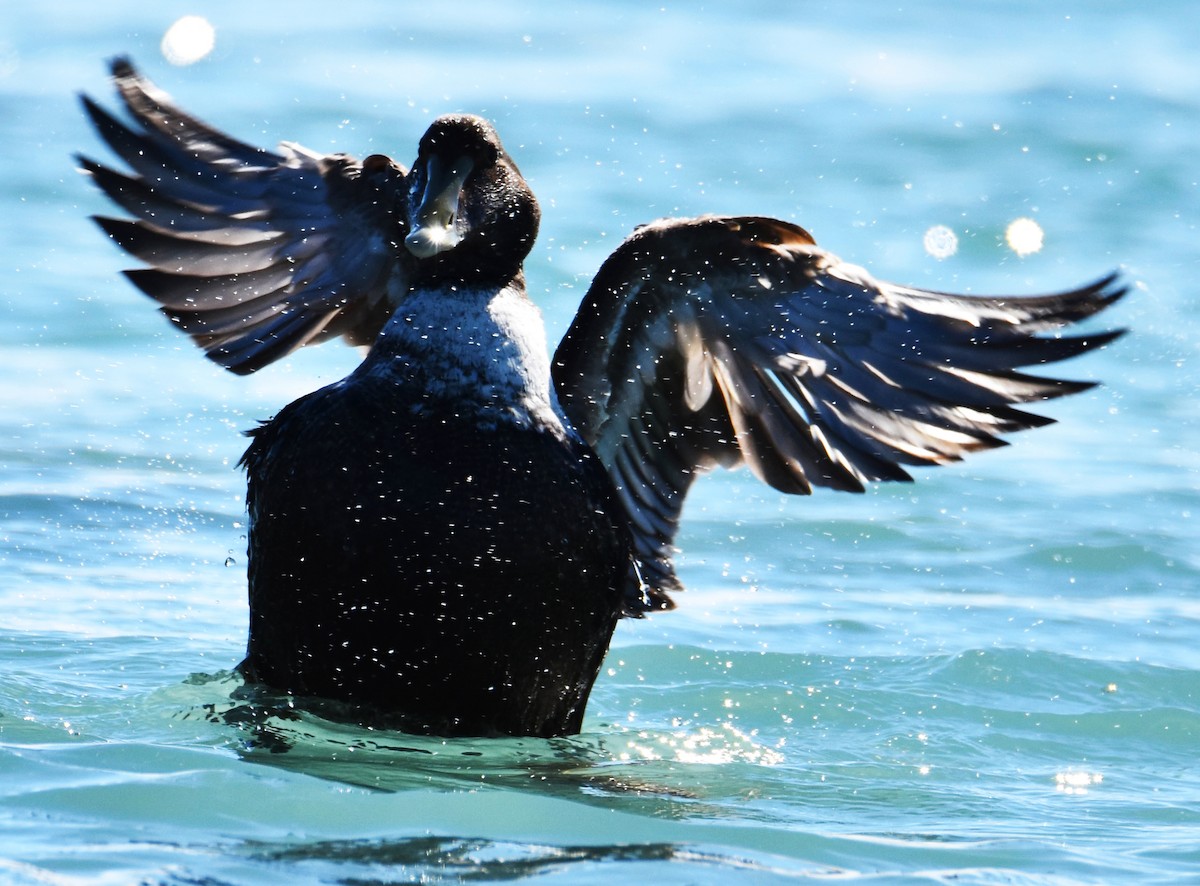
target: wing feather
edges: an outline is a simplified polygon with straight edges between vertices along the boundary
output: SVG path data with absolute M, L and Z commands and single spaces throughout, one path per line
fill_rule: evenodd
M 131 123 L 124 123 L 85 95 L 81 102 L 99 135 L 131 172 L 125 173 L 80 156 L 81 169 L 131 220 L 95 217 L 98 224 L 118 246 L 150 267 L 127 272 L 128 278 L 217 363 L 239 374 L 250 373 L 306 344 L 340 335 L 355 345 L 372 343 L 405 290 L 412 259 L 400 245 L 408 230 L 400 208 L 406 188 L 406 170 L 378 154 L 361 163 L 343 155 L 321 155 L 287 143 L 277 153 L 238 141 L 181 110 L 123 58 L 112 63 L 112 78 Z
M 658 222 L 641 228 L 622 244 L 601 269 L 554 358 L 554 379 L 564 409 L 610 470 L 631 519 L 645 572 L 660 592 L 680 589 L 670 559 L 683 500 L 696 476 L 717 465 L 746 464 L 761 480 L 786 493 L 807 494 L 815 487 L 861 492 L 870 481 L 910 481 L 906 466 L 944 464 L 1004 443 L 1002 435 L 1046 424 L 1053 420 L 1015 407 L 1085 390 L 1092 384 L 1030 375 L 1019 368 L 1061 361 L 1105 345 L 1121 332 L 1063 335 L 1060 330 L 1097 314 L 1126 291 L 1116 273 L 1076 290 L 1037 296 L 972 296 L 933 292 L 885 283 L 821 250 L 804 230 L 788 223 L 764 218 L 709 217 Z

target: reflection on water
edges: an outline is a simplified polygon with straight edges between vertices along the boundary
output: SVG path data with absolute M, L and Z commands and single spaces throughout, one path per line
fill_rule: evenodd
M 719 814 L 706 807 L 695 785 L 688 780 L 686 766 L 709 764 L 715 768 L 732 764 L 776 766 L 785 760 L 780 752 L 764 746 L 731 723 L 666 730 L 628 730 L 606 723 L 601 731 L 567 738 L 449 738 L 405 732 L 371 721 L 363 724 L 363 711 L 352 706 L 320 699 L 301 699 L 244 683 L 236 673 L 196 674 L 187 683 L 205 696 L 175 715 L 180 720 L 200 720 L 228 729 L 228 743 L 244 760 L 358 787 L 387 792 L 435 788 L 462 791 L 507 788 L 601 802 L 616 795 L 645 807 L 643 811 L 666 817 Z
M 717 876 L 732 869 L 764 877 L 779 875 L 791 878 L 802 872 L 793 865 L 752 853 L 740 853 L 735 857 L 708 848 L 661 842 L 603 845 L 573 845 L 557 846 L 463 837 L 430 836 L 401 839 L 367 840 L 345 840 L 277 845 L 247 842 L 240 851 L 257 861 L 287 863 L 319 876 L 327 864 L 340 882 L 348 882 L 347 873 L 354 870 L 353 883 L 394 883 L 398 874 L 407 882 L 497 882 L 551 874 L 579 874 L 594 865 L 607 872 L 607 879 L 613 877 L 612 864 L 621 864 L 630 875 L 635 872 L 627 867 L 642 862 L 669 862 L 693 872 L 689 876 Z M 827 868 L 821 872 L 828 877 L 839 872 Z

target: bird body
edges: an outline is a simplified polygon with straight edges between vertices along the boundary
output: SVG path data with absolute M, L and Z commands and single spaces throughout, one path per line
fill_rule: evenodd
M 603 467 L 558 413 L 549 380 L 549 361 L 536 309 L 520 291 L 504 289 L 416 293 L 389 322 L 366 360 L 349 377 L 294 402 L 258 430 L 243 460 L 249 476 L 251 621 L 245 670 L 253 679 L 305 695 L 333 697 L 403 714 L 407 728 L 453 734 L 507 733 L 549 735 L 578 731 L 587 698 L 617 620 L 630 565 L 630 543 Z

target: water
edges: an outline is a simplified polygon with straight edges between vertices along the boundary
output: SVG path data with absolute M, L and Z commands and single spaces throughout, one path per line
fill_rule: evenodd
M 217 37 L 212 56 L 188 69 L 168 66 L 157 45 L 169 25 L 194 7 L 119 1 L 9 10 L 0 26 L 4 296 L 0 306 L 0 879 L 16 883 L 177 883 L 491 881 L 559 874 L 571 882 L 762 882 L 832 878 L 887 882 L 1049 883 L 1200 880 L 1200 547 L 1196 540 L 1199 323 L 1196 319 L 1200 8 L 1191 2 L 1048 4 L 1026 0 L 974 5 L 729 4 L 714 8 L 555 4 L 342 4 L 329 8 L 203 4 Z M 959 466 L 921 472 L 916 485 L 791 501 L 734 472 L 698 484 L 684 516 L 682 575 L 689 588 L 676 612 L 621 625 L 577 740 L 446 741 L 350 728 L 307 715 L 252 715 L 227 672 L 241 656 L 246 622 L 240 430 L 354 366 L 353 351 L 326 346 L 245 380 L 212 368 L 117 275 L 128 263 L 85 219 L 112 209 L 72 171 L 72 151 L 105 156 L 74 101 L 80 88 L 110 101 L 103 60 L 126 51 L 188 107 L 246 140 L 411 158 L 419 132 L 439 112 L 468 109 L 493 118 L 545 207 L 542 235 L 527 268 L 556 341 L 600 261 L 635 224 L 666 214 L 754 211 L 800 222 L 831 250 L 888 278 L 933 288 L 1028 292 L 1077 284 L 1119 265 L 1143 285 L 1104 321 L 1132 328 L 1131 336 L 1065 370 L 1105 386 L 1048 408 L 1061 422 Z M 1021 259 L 1002 241 L 1009 222 L 1032 217 L 1044 231 L 1044 248 Z M 941 225 L 954 234 L 955 252 L 939 260 L 924 250 L 925 233 Z

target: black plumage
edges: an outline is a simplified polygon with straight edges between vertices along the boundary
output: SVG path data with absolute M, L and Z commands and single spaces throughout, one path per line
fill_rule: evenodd
M 548 431 L 507 426 L 479 427 L 472 417 L 408 399 L 411 393 L 386 378 L 365 377 L 315 392 L 290 405 L 257 432 L 243 460 L 251 480 L 248 504 L 253 527 L 249 572 L 251 623 L 245 671 L 248 678 L 300 694 L 338 698 L 398 714 L 406 728 L 450 734 L 558 734 L 578 732 L 587 698 L 619 615 L 630 566 L 630 540 L 603 468 L 582 442 L 564 441 Z
M 258 430 L 243 460 L 249 478 L 251 624 L 246 676 L 286 691 L 351 700 L 403 717 L 406 725 L 442 733 L 554 735 L 575 732 L 617 618 L 671 607 L 677 581 L 672 547 L 684 498 L 696 477 L 712 467 L 744 464 L 774 488 L 803 495 L 818 486 L 857 492 L 873 481 L 910 479 L 905 466 L 942 464 L 1003 443 L 1000 436 L 1051 421 L 1018 407 L 1089 387 L 1019 371 L 1098 348 L 1118 332 L 1064 336 L 1061 330 L 1102 310 L 1125 292 L 1115 274 L 1073 291 L 1030 297 L 974 297 L 930 292 L 882 282 L 822 250 L 796 225 L 757 216 L 658 220 L 635 231 L 601 267 L 553 360 L 546 351 L 540 318 L 525 293 L 523 264 L 538 230 L 538 204 L 490 123 L 467 114 L 438 118 L 423 137 L 411 172 L 380 154 L 358 161 L 285 144 L 277 154 L 239 143 L 179 110 L 122 59 L 112 73 L 133 124 L 123 123 L 87 98 L 83 102 L 102 137 L 131 169 L 125 174 L 81 157 L 82 168 L 134 220 L 97 219 L 114 242 L 149 266 L 128 276 L 214 360 L 237 373 L 253 372 L 298 347 L 338 335 L 371 350 L 348 378 L 298 400 Z

